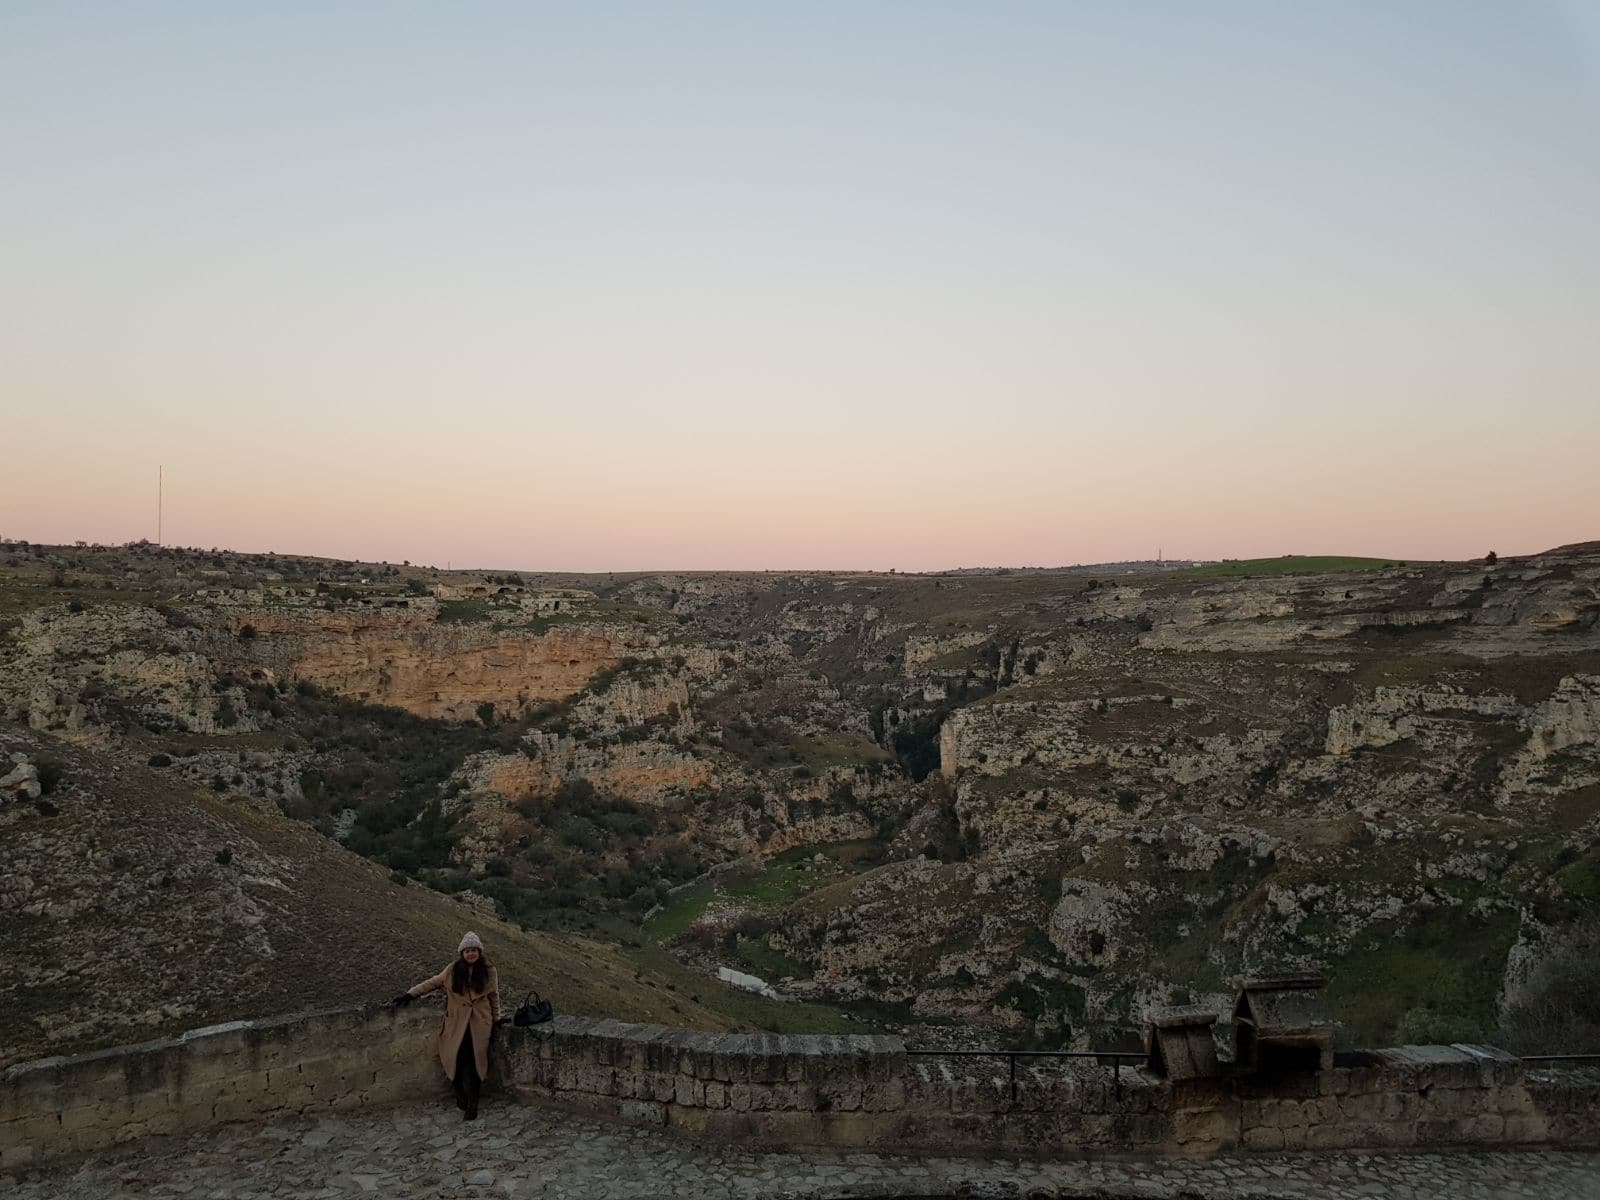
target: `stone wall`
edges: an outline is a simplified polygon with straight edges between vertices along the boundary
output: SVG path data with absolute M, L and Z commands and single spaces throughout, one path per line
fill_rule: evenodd
M 148 1136 L 187 1133 L 234 1121 L 257 1121 L 310 1112 L 359 1108 L 441 1096 L 446 1084 L 433 1047 L 441 1008 L 430 1004 L 397 1011 L 383 1007 L 348 1009 L 232 1023 L 191 1031 L 178 1037 L 69 1057 L 49 1058 L 15 1066 L 0 1074 L 0 1173 L 39 1160 L 95 1150 Z
M 1533 1071 L 1504 1051 L 1478 1046 L 1407 1047 L 1345 1055 L 1331 1071 L 1269 1081 L 1244 1076 L 1175 1083 L 1126 1067 L 1120 1072 L 1081 1060 L 1021 1060 L 1014 1082 L 1003 1060 L 909 1056 L 896 1038 L 702 1034 L 588 1018 L 561 1018 L 540 1030 L 516 1030 L 497 1050 L 496 1068 L 522 1101 L 751 1144 L 842 1144 L 911 1152 L 1013 1152 L 1047 1156 L 1098 1152 L 1209 1153 L 1227 1149 L 1307 1149 L 1600 1144 L 1600 1073 Z
M 1600 1146 L 1600 1072 L 1535 1070 L 1505 1052 L 1480 1046 L 1410 1047 L 1342 1055 L 1332 1070 L 1275 1080 L 1242 1077 L 1176 1082 L 1080 1060 L 1021 1060 L 1014 1081 L 1002 1059 L 912 1056 L 898 1038 L 705 1034 L 598 1019 L 563 1016 L 542 1027 L 497 1031 L 491 1073 L 519 1101 L 743 1144 L 845 1145 L 911 1153 L 1014 1153 L 1042 1157 L 1114 1152 L 1209 1153 L 1229 1149 L 1261 1150 L 1540 1145 Z M 432 1049 L 439 1008 L 427 1005 L 400 1011 L 369 1007 L 235 1023 L 146 1044 L 23 1064 L 0 1074 L 0 1171 L 153 1135 L 190 1132 L 225 1123 L 412 1101 L 443 1102 L 444 1082 Z

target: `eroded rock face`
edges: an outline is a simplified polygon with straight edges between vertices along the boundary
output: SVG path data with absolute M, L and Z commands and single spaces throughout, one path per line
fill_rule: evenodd
M 599 672 L 616 667 L 631 654 L 646 648 L 645 641 L 620 628 L 593 626 L 553 629 L 538 635 L 500 629 L 491 624 L 451 625 L 406 611 L 357 614 L 246 610 L 237 619 L 238 625 L 253 624 L 264 656 L 289 677 L 306 680 L 340 696 L 370 704 L 398 707 L 419 716 L 453 720 L 473 720 L 486 703 L 500 716 L 516 715 L 529 704 L 561 699 L 578 691 Z

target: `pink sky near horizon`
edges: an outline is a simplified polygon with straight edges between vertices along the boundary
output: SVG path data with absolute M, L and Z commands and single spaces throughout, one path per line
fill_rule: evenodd
M 1361 3 L 1326 11 L 1254 0 L 1204 8 L 1009 2 L 999 20 L 975 6 L 931 3 L 768 10 L 706 0 L 660 9 L 477 4 L 469 21 L 422 3 L 235 9 L 163 0 L 140 12 L 106 3 L 0 9 L 0 430 L 0 536 L 59 543 L 155 538 L 157 466 L 165 467 L 167 543 L 528 571 L 937 568 L 1328 553 L 1425 560 L 1527 553 L 1600 536 L 1600 53 L 1600 3 L 1548 0 L 1517 7 Z
M 974 565 L 1053 565 L 1144 558 L 1248 558 L 1296 552 L 1444 560 L 1530 552 L 1596 536 L 1595 507 L 1577 489 L 1562 506 L 1559 483 L 1546 489 L 1553 502 L 1529 506 L 1546 481 L 1506 470 L 1491 447 L 1459 447 L 1442 469 L 1426 474 L 1392 462 L 1394 474 L 1306 481 L 1291 470 L 1209 461 L 1146 463 L 1166 481 L 1159 489 L 1119 466 L 1085 463 L 1082 471 L 1015 470 L 976 457 L 947 484 L 908 467 L 869 487 L 828 469 L 791 475 L 753 465 L 703 475 L 691 490 L 664 467 L 632 462 L 620 472 L 632 483 L 610 487 L 584 466 L 525 473 L 512 454 L 427 466 L 424 453 L 372 457 L 354 468 L 311 453 L 287 463 L 269 450 L 220 446 L 165 469 L 165 542 L 345 558 L 520 570 L 861 569 L 925 570 Z M 154 473 L 125 461 L 41 478 L 37 491 L 8 506 L 3 535 L 50 542 L 117 542 L 155 536 L 156 496 Z M 1556 480 L 1582 478 L 1587 448 L 1572 442 L 1548 464 Z M 1206 488 L 1213 475 L 1236 473 L 1225 489 Z

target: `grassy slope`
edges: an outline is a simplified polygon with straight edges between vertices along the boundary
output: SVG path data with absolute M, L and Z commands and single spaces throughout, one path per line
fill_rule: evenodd
M 1309 574 L 1382 569 L 1404 564 L 1402 560 L 1358 557 L 1285 555 L 1280 557 L 1245 560 L 1229 560 L 1214 564 L 1171 572 L 1167 577 L 1175 579 L 1190 578 Z
M 181 785 L 153 770 L 117 765 L 110 757 L 12 728 L 4 730 L 3 746 L 62 761 L 62 785 L 48 798 L 53 814 L 14 804 L 20 817 L 0 826 L 0 872 L 26 902 L 46 895 L 53 907 L 31 914 L 8 902 L 0 915 L 0 1063 L 139 1040 L 219 1021 L 386 999 L 448 963 L 463 929 L 480 932 L 509 994 L 537 986 L 560 1010 L 716 1030 L 758 1023 L 742 1004 L 743 1021 L 692 1002 L 682 988 L 627 960 L 616 948 L 576 938 L 526 933 L 420 886 L 396 886 L 383 869 L 273 811 L 248 807 Z M 265 953 L 236 916 L 241 908 L 256 907 L 271 952 Z M 723 990 L 706 980 L 707 995 Z

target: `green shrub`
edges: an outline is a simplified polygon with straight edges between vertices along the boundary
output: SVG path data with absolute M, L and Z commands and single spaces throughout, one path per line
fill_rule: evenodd
M 1500 1045 L 1514 1053 L 1600 1053 L 1600 919 L 1591 919 L 1552 936 L 1555 945 L 1533 965 L 1523 986 L 1517 990 L 1501 1014 Z
M 1422 1008 L 1415 1008 L 1408 1011 L 1399 1022 L 1397 1036 L 1402 1043 L 1411 1045 L 1424 1044 L 1482 1043 L 1491 1039 L 1494 1033 L 1485 1023 L 1470 1016 L 1440 1012 Z
M 488 621 L 492 606 L 489 601 L 482 599 L 440 601 L 437 619 L 437 623 L 475 623 Z
M 42 794 L 48 795 L 54 792 L 60 784 L 65 772 L 65 765 L 58 760 L 47 758 L 41 758 L 34 761 L 35 767 Z

